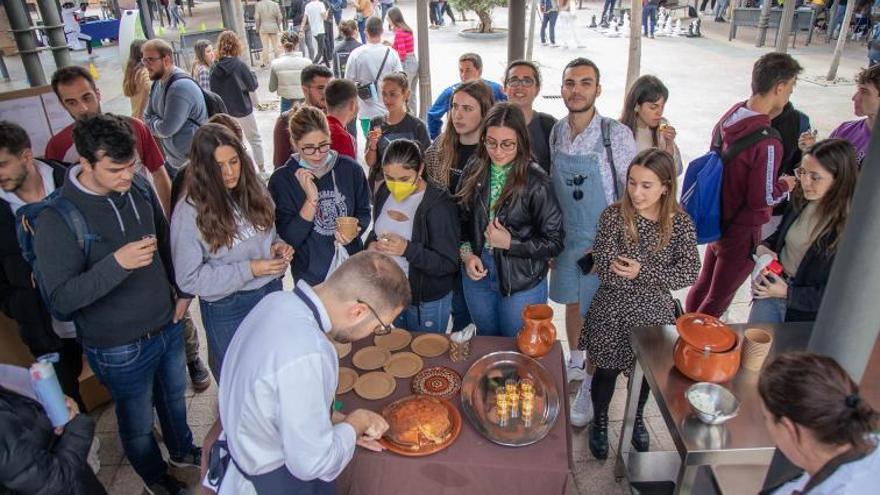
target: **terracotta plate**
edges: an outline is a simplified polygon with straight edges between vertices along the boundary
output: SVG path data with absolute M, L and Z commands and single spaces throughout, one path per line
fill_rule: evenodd
M 379 400 L 392 394 L 396 387 L 396 381 L 394 377 L 387 373 L 379 371 L 362 374 L 357 380 L 354 386 L 355 393 L 365 399 L 370 400 Z
M 374 345 L 385 348 L 392 352 L 403 349 L 412 341 L 412 334 L 408 331 L 403 329 L 395 328 L 388 334 L 384 335 L 378 335 L 374 337 Z
M 446 399 L 452 398 L 461 389 L 462 379 L 458 372 L 448 367 L 433 367 L 425 369 L 420 372 L 413 378 L 411 387 L 413 392 L 418 395 L 426 395 Z
M 347 367 L 339 367 L 339 376 L 336 394 L 339 395 L 349 392 L 354 386 L 358 378 L 358 375 L 356 371 Z
M 352 343 L 343 343 L 337 342 L 331 339 L 331 342 L 336 350 L 339 359 L 346 357 L 350 352 L 352 348 Z
M 424 365 L 422 358 L 415 354 L 410 352 L 393 353 L 390 359 L 384 366 L 385 371 L 397 378 L 407 378 L 412 376 L 421 371 Z
M 356 367 L 365 370 L 372 370 L 380 368 L 385 365 L 390 358 L 390 352 L 384 348 L 376 346 L 369 346 L 361 349 L 353 355 L 352 362 Z
M 441 399 L 442 404 L 448 409 L 452 423 L 452 430 L 451 434 L 447 440 L 440 444 L 431 445 L 419 450 L 412 450 L 406 447 L 401 446 L 383 437 L 379 441 L 385 448 L 392 452 L 405 456 L 417 457 L 430 455 L 445 449 L 454 443 L 458 438 L 460 434 L 462 426 L 462 420 L 461 415 L 454 405 L 447 401 Z M 397 400 L 395 403 L 404 401 L 411 400 L 414 395 Z
M 411 347 L 414 352 L 424 357 L 430 358 L 440 356 L 448 350 L 449 346 L 448 338 L 442 334 L 425 334 L 417 337 L 412 341 Z

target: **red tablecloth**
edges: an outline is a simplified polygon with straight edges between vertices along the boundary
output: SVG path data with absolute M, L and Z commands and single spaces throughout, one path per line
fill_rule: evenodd
M 549 353 L 539 359 L 552 375 L 561 397 L 561 411 L 554 426 L 546 437 L 536 444 L 516 448 L 500 446 L 483 437 L 470 423 L 462 412 L 462 431 L 457 441 L 447 449 L 427 457 L 405 457 L 389 452 L 375 453 L 358 448 L 353 460 L 337 480 L 337 493 L 351 495 L 390 495 L 394 494 L 421 495 L 464 495 L 565 494 L 571 471 L 571 442 L 568 415 L 568 398 L 561 347 L 558 341 Z M 436 358 L 423 358 L 425 367 L 446 366 L 456 370 L 463 376 L 469 367 L 480 357 L 493 351 L 516 350 L 514 339 L 495 337 L 474 337 L 470 359 L 456 363 L 450 361 L 447 354 Z M 384 399 L 374 401 L 364 400 L 351 391 L 339 397 L 343 404 L 343 413 L 361 408 L 377 411 L 397 399 L 411 394 L 411 378 L 397 379 L 397 388 L 392 395 Z M 342 366 L 353 367 L 350 359 L 359 348 L 372 344 L 372 339 L 365 339 L 354 344 L 352 352 L 342 360 Z M 457 395 L 451 402 L 461 411 L 461 398 Z M 366 372 L 357 370 L 360 375 Z

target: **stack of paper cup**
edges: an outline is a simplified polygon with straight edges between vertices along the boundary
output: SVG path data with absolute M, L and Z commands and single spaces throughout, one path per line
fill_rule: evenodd
M 744 336 L 742 354 L 742 366 L 747 369 L 754 371 L 759 371 L 762 367 L 767 357 L 772 346 L 773 339 L 771 334 L 766 330 L 758 328 L 749 328 L 744 331 Z

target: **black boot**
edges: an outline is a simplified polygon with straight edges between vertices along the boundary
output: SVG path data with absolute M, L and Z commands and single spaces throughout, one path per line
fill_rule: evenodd
M 596 459 L 603 460 L 607 459 L 609 447 L 608 444 L 608 416 L 607 411 L 600 413 L 596 413 L 589 427 L 589 448 L 592 454 Z
M 631 442 L 632 446 L 639 452 L 647 452 L 649 449 L 650 437 L 641 412 L 637 412 L 635 419 L 633 432 Z

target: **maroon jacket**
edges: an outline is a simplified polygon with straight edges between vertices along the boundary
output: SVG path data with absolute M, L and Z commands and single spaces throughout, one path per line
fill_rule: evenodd
M 781 142 L 777 138 L 768 137 L 738 154 L 731 163 L 725 164 L 722 185 L 722 221 L 726 224 L 734 224 L 760 227 L 769 221 L 773 207 L 787 197 L 788 187 L 786 183 L 777 179 L 783 151 Z M 721 132 L 723 151 L 734 142 L 762 128 L 769 128 L 771 124 L 768 115 L 755 112 L 745 107 L 745 101 L 733 106 L 721 119 L 715 128 L 715 132 Z

